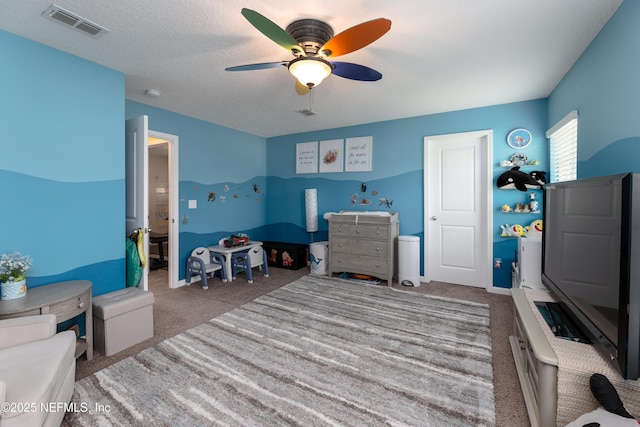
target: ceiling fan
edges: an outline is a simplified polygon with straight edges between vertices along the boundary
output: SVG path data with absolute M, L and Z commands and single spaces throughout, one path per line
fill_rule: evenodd
M 290 61 L 284 61 L 243 65 L 225 68 L 226 71 L 246 71 L 275 68 L 286 66 L 291 74 L 296 78 L 296 92 L 301 95 L 305 95 L 314 87 L 318 85 L 331 74 L 352 80 L 367 81 L 376 81 L 382 79 L 382 74 L 375 70 L 362 65 L 346 62 L 329 61 L 335 57 L 350 53 L 366 46 L 373 42 L 390 30 L 391 20 L 379 18 L 356 25 L 334 36 L 334 32 L 330 25 L 322 21 L 314 19 L 301 19 L 293 22 L 283 29 L 259 13 L 244 7 L 241 13 L 253 26 L 269 38 L 292 53 L 295 58 Z

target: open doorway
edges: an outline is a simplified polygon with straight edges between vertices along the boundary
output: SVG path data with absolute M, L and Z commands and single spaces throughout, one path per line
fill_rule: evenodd
M 150 283 L 158 283 L 158 278 L 163 282 L 162 286 L 174 288 L 178 283 L 177 275 L 179 270 L 176 265 L 178 240 L 177 203 L 178 188 L 177 183 L 177 143 L 179 137 L 149 130 L 148 145 L 148 178 L 149 234 L 149 275 Z

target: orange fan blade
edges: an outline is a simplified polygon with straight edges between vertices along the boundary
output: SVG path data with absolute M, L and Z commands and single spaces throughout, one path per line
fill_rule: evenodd
M 367 46 L 388 32 L 391 27 L 391 21 L 384 18 L 377 19 L 365 22 L 350 28 L 338 34 L 331 39 L 321 48 L 320 52 L 328 57 L 334 57 L 346 54 Z

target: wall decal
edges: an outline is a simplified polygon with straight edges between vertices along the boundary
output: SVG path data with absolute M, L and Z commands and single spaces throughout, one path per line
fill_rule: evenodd
M 378 207 L 383 206 L 387 208 L 391 208 L 393 203 L 393 200 L 386 198 L 382 197 L 384 198 L 379 198 L 379 203 Z

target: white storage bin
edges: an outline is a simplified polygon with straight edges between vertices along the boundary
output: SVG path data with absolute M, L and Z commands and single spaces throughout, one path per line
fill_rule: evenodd
M 412 286 L 416 287 L 420 286 L 420 238 L 415 236 L 398 236 L 398 283 L 407 286 Z

